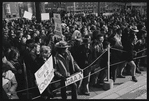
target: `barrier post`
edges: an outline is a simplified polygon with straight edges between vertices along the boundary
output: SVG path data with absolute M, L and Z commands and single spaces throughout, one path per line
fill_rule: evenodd
M 108 68 L 107 73 L 107 79 L 109 83 L 110 79 L 110 43 L 108 46 L 108 59 L 107 64 Z
M 28 81 L 26 68 L 25 62 L 23 60 L 23 66 L 25 78 L 26 85 L 27 91 L 26 90 L 27 99 L 29 99 L 30 98 L 28 88 Z
M 107 81 L 104 82 L 103 87 L 104 90 L 108 90 L 112 88 L 113 88 L 113 81 L 114 80 L 110 79 L 110 44 L 108 44 L 108 59 L 107 64 L 108 68 L 107 71 Z

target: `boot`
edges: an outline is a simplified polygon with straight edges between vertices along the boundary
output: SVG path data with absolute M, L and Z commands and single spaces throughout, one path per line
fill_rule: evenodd
M 138 81 L 135 76 L 132 76 L 132 81 L 137 82 Z

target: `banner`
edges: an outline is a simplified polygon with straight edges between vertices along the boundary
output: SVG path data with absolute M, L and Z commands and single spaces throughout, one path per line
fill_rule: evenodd
M 33 14 L 29 12 L 25 11 L 23 17 L 27 19 L 32 20 L 32 16 Z
M 50 20 L 49 13 L 41 13 L 41 20 Z
M 83 79 L 83 73 L 81 72 L 77 72 L 79 73 L 76 73 L 71 76 L 67 78 L 67 81 L 65 81 L 65 86 L 67 86 L 80 80 Z
M 53 16 L 54 17 L 55 29 L 54 28 L 55 34 L 56 34 L 61 37 L 62 37 L 62 33 L 61 20 L 60 14 L 58 14 L 54 13 Z
M 53 60 L 52 56 L 51 55 L 50 57 L 41 67 L 35 74 L 35 76 L 38 87 L 40 94 L 44 93 L 43 92 L 47 87 L 50 83 L 54 76 Z

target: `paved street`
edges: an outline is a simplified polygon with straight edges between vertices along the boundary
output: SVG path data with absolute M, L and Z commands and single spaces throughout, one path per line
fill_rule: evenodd
M 139 82 L 135 82 L 131 81 L 131 76 L 126 76 L 126 78 L 117 78 L 112 89 L 106 91 L 101 88 L 95 88 L 91 87 L 90 90 L 90 96 L 83 95 L 79 95 L 78 98 L 79 99 L 147 99 L 147 72 L 146 70 L 141 72 L 143 73 L 141 74 L 137 74 L 136 72 L 136 74 L 138 81 Z M 58 94 L 58 96 L 54 98 L 56 99 L 61 99 L 60 94 Z M 72 92 L 68 91 L 69 95 L 68 93 L 68 99 L 71 99 L 70 93 Z

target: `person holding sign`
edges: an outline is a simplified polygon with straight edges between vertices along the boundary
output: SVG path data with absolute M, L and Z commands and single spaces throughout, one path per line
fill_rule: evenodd
M 36 71 L 46 62 L 51 55 L 51 48 L 48 46 L 42 45 L 40 50 L 40 54 L 36 59 L 37 69 L 36 67 L 37 70 Z M 44 99 L 53 98 L 54 96 L 52 92 L 51 93 L 52 88 L 51 90 L 51 85 L 48 85 L 48 86 L 42 94 L 42 96 Z M 44 76 L 46 76 L 45 73 Z M 49 66 L 49 68 L 50 68 L 50 67 Z
M 80 68 L 76 63 L 74 60 L 73 56 L 71 54 L 68 49 L 69 46 L 67 42 L 63 41 L 58 41 L 60 42 L 57 42 L 55 46 L 57 50 L 57 52 L 55 56 L 55 76 L 58 76 L 56 77 L 61 79 L 61 86 L 64 88 L 61 88 L 61 95 L 62 99 L 67 99 L 66 88 L 65 82 L 69 76 L 70 77 L 73 74 L 77 72 L 81 72 L 80 71 L 82 72 L 82 68 L 81 70 Z M 73 83 L 69 86 L 71 86 L 72 95 L 72 99 L 77 99 L 77 84 L 75 83 Z

